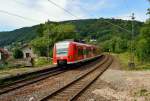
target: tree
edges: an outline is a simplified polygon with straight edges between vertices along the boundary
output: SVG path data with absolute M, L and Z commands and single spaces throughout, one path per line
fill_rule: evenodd
M 55 23 L 55 25 L 53 22 L 53 24 L 48 21 L 48 22 L 45 23 L 44 26 L 42 24 L 39 28 L 38 33 L 41 35 L 35 39 L 31 41 L 31 44 L 35 52 L 40 56 L 45 56 L 49 57 L 50 56 L 51 58 L 52 54 L 52 50 L 54 43 L 55 43 L 62 40 L 76 38 L 78 37 L 78 33 L 77 35 L 75 31 L 75 26 L 71 24 L 59 24 Z
M 71 39 L 79 37 L 76 33 L 75 26 L 71 24 L 61 24 L 57 26 L 53 29 L 54 34 L 55 32 L 57 36 L 56 37 L 56 41 L 67 39 Z
M 39 37 L 42 37 L 44 33 L 44 25 L 42 24 L 40 24 L 37 29 L 37 33 Z
M 125 52 L 127 49 L 127 40 L 123 39 L 122 39 L 119 37 L 113 37 L 112 39 L 105 41 L 102 45 L 102 46 L 105 52 L 106 50 L 108 53 L 109 49 L 111 52 L 118 53 Z
M 136 47 L 136 56 L 138 57 L 139 61 L 143 62 L 141 63 L 145 62 L 149 62 L 150 60 L 150 44 L 149 46 L 150 40 L 150 18 L 149 18 L 141 29 L 140 33 L 136 42 L 137 42 Z M 148 10 L 147 14 L 150 15 L 150 8 L 148 8 Z M 150 0 L 148 0 L 149 1 L 150 3 Z
M 35 52 L 36 53 L 40 56 L 47 56 L 47 45 L 51 44 L 51 40 L 47 40 L 49 39 L 45 37 L 40 37 L 42 38 L 37 38 L 31 41 L 31 45 L 33 48 Z
M 150 50 L 149 49 L 149 45 L 146 39 L 141 39 L 137 42 L 136 49 L 136 54 L 139 60 L 140 62 L 141 60 L 141 63 L 148 61 L 150 58 L 149 59 L 150 54 L 149 56 Z
M 21 49 L 17 48 L 15 49 L 14 49 L 13 53 L 13 57 L 16 59 L 22 59 L 23 57 L 23 51 L 22 53 Z
M 149 62 L 150 60 L 150 44 L 149 46 L 150 40 L 150 23 L 147 24 L 147 23 L 141 28 L 141 32 L 139 36 L 138 37 L 137 43 L 136 46 L 136 54 L 138 58 L 141 62 Z

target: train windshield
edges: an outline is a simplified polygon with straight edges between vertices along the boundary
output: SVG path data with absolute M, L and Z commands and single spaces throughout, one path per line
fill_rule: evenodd
M 56 46 L 56 52 L 58 56 L 67 56 L 68 54 L 69 43 L 65 42 L 61 42 L 63 43 L 57 43 Z

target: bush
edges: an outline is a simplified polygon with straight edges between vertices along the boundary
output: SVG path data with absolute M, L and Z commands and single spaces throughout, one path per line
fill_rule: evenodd
M 22 59 L 23 57 L 23 52 L 19 49 L 15 49 L 13 53 L 13 57 L 16 59 Z
M 39 57 L 41 58 L 37 58 L 35 61 L 35 66 L 40 66 L 44 65 L 51 64 L 51 61 L 48 61 L 48 59 L 44 57 Z

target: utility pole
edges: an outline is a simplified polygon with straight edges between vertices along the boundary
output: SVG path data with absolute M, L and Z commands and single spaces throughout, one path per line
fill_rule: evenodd
M 135 50 L 134 45 L 134 28 L 135 14 L 133 12 L 131 17 L 132 19 L 132 28 L 131 39 L 131 43 L 130 47 L 131 45 L 130 52 L 130 58 L 129 67 L 134 68 L 135 67 L 134 54 L 135 56 L 134 48 Z
M 47 23 L 46 24 L 46 25 L 48 32 L 48 39 L 47 52 L 47 58 L 49 62 L 50 60 L 50 34 L 49 23 L 49 19 Z
M 48 29 L 48 61 L 50 61 L 50 29 Z

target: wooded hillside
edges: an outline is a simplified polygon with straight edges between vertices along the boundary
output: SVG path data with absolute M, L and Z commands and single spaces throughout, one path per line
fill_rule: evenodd
M 122 20 L 116 19 L 105 19 L 102 18 L 98 19 L 93 19 L 79 20 L 67 21 L 57 23 L 59 24 L 71 24 L 75 26 L 77 33 L 79 33 L 80 37 L 84 38 L 83 39 L 95 38 L 99 41 L 97 42 L 103 42 L 112 38 L 116 36 L 121 38 L 129 40 L 131 37 L 130 38 L 131 34 L 123 30 L 116 27 L 117 26 L 112 26 L 112 25 L 106 22 L 107 21 L 111 22 L 112 23 L 120 26 L 126 29 L 131 30 L 131 21 Z M 37 26 L 27 27 L 23 28 L 14 30 L 15 31 L 5 32 L 0 32 L 0 47 L 4 46 L 9 45 L 16 42 L 22 42 L 24 43 L 29 42 L 38 36 L 37 34 L 37 30 L 39 25 L 35 25 Z M 140 31 L 140 29 L 143 24 L 144 23 L 140 22 L 136 21 L 135 24 L 135 34 L 138 35 Z M 53 23 L 55 22 L 51 22 L 49 23 Z

